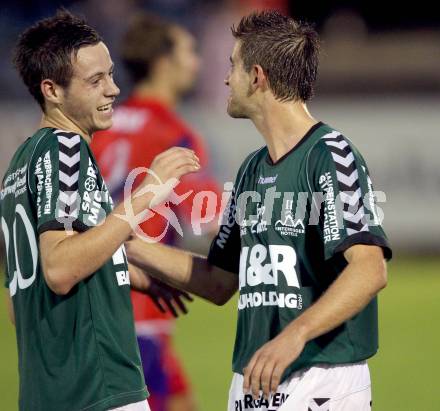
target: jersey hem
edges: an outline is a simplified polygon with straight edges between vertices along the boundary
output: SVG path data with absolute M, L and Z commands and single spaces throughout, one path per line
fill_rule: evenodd
M 285 382 L 293 373 L 304 370 L 314 367 L 318 365 L 327 365 L 332 366 L 343 365 L 356 364 L 360 362 L 365 361 L 374 356 L 377 352 L 377 350 L 373 351 L 375 352 L 371 352 L 359 358 L 351 358 L 346 361 L 336 361 L 338 362 L 318 360 L 314 361 L 309 361 L 305 363 L 298 367 L 292 366 L 288 368 L 286 372 L 283 376 L 280 382 L 281 383 Z M 233 366 L 232 371 L 237 374 L 244 375 L 242 371 L 239 371 L 237 366 Z M 247 365 L 245 364 L 242 369 Z
M 207 260 L 210 265 L 213 265 L 219 268 L 232 273 L 236 275 L 238 275 L 238 270 L 235 268 L 237 267 L 230 267 L 226 261 L 224 262 L 225 263 L 216 261 L 216 260 L 215 256 L 210 256 L 209 254 Z
M 149 397 L 148 389 L 147 391 L 146 387 L 140 390 L 136 391 L 129 392 L 117 394 L 106 398 L 90 405 L 80 409 L 80 411 L 106 411 L 110 408 L 114 408 L 119 407 L 136 402 L 143 401 Z
M 47 231 L 57 231 L 68 230 L 67 225 L 71 225 L 73 231 L 82 232 L 87 231 L 90 227 L 78 220 L 72 221 L 74 222 L 63 223 L 57 220 L 52 220 L 42 224 L 37 230 L 38 234 L 41 234 Z

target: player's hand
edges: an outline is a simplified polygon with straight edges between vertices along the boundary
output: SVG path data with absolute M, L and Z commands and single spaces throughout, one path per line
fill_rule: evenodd
M 179 179 L 184 175 L 196 171 L 200 169 L 200 163 L 199 159 L 193 150 L 181 147 L 173 147 L 155 156 L 150 168 L 161 180 L 164 183 L 170 179 L 174 178 Z M 147 176 L 146 179 L 153 184 L 155 181 Z
M 157 279 L 150 277 L 150 284 L 144 293 L 147 294 L 162 313 L 170 312 L 176 319 L 181 314 L 187 314 L 188 311 L 186 307 L 185 303 L 193 301 L 193 297 L 189 294 L 168 285 Z
M 275 338 L 264 345 L 260 349 L 256 351 L 246 367 L 244 369 L 244 378 L 243 389 L 245 394 L 251 390 L 253 397 L 257 400 L 262 389 L 264 397 L 269 398 L 270 394 L 276 392 L 282 376 L 285 370 L 292 362 L 296 360 L 305 347 L 306 339 L 299 333 L 293 334 L 284 332 L 280 334 Z
M 139 192 L 146 193 L 151 191 L 154 195 L 148 208 L 152 208 L 165 201 L 174 190 L 181 177 L 189 173 L 197 172 L 200 168 L 200 164 L 199 159 L 193 150 L 181 147 L 173 147 L 156 156 L 149 168 L 150 170 L 139 188 Z

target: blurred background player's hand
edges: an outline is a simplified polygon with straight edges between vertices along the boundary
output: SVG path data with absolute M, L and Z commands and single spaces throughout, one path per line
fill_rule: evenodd
M 130 278 L 136 277 L 136 281 L 132 281 L 132 287 L 137 289 L 136 290 L 148 296 L 159 310 L 163 313 L 170 313 L 175 317 L 177 317 L 181 314 L 187 314 L 188 310 L 186 304 L 193 301 L 193 297 L 189 294 L 183 291 L 177 289 L 163 282 L 152 277 L 146 272 L 140 268 L 129 263 Z M 137 284 L 137 286 L 133 287 L 133 283 Z
M 145 292 L 159 309 L 162 313 L 170 312 L 174 317 L 178 317 L 181 314 L 187 314 L 188 310 L 186 307 L 186 303 L 193 301 L 193 297 L 189 294 L 151 277 L 150 278 L 151 282 L 149 288 Z

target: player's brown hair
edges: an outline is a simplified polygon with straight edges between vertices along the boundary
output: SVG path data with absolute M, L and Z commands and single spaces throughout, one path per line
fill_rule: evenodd
M 121 44 L 121 58 L 132 80 L 136 82 L 147 79 L 151 74 L 154 65 L 159 57 L 169 54 L 173 50 L 174 42 L 172 35 L 172 31 L 173 25 L 151 14 L 145 13 L 138 13 L 132 18 Z
M 274 10 L 255 12 L 242 18 L 238 25 L 231 28 L 234 38 L 240 41 L 240 54 L 245 69 L 248 73 L 254 65 L 260 65 L 266 74 L 270 88 L 277 100 L 284 101 L 300 100 L 304 102 L 310 100 L 314 92 L 314 86 L 317 76 L 318 69 L 319 39 L 318 34 L 310 25 L 299 22 L 290 17 L 285 16 Z
M 73 74 L 72 60 L 76 55 L 81 47 L 99 44 L 102 39 L 98 33 L 81 18 L 75 16 L 65 9 L 60 9 L 54 16 L 39 21 L 27 29 L 20 35 L 13 53 L 13 62 L 27 88 L 43 110 L 45 110 L 44 97 L 41 91 L 41 82 L 46 79 L 50 79 L 62 87 L 68 87 Z

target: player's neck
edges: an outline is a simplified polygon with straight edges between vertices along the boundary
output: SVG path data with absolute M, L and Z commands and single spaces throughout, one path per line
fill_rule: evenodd
M 40 128 L 51 127 L 71 132 L 75 132 L 79 134 L 90 144 L 92 136 L 64 114 L 60 110 L 55 108 L 46 111 L 43 115 L 40 124 Z
M 144 82 L 137 85 L 134 89 L 134 95 L 140 98 L 145 99 L 152 99 L 156 100 L 160 102 L 167 107 L 174 109 L 178 103 L 178 97 L 174 91 L 166 84 L 160 81 L 156 81 L 154 82 Z
M 317 121 L 309 112 L 305 104 L 300 102 L 292 103 L 277 103 L 273 104 L 263 105 L 257 114 L 251 118 L 257 128 L 263 136 L 266 142 L 270 156 L 273 162 L 277 161 L 297 144 Z

